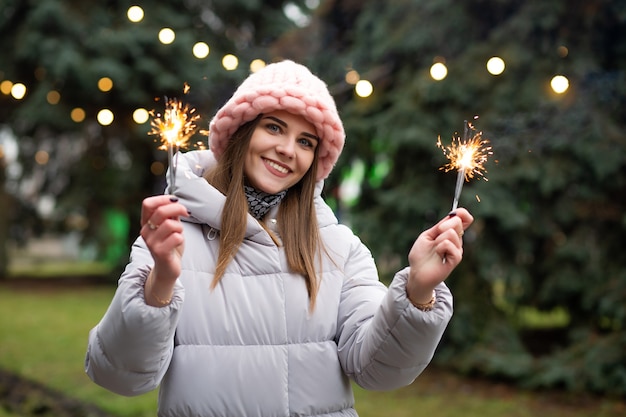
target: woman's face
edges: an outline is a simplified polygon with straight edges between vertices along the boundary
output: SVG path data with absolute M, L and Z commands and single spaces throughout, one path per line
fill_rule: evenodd
M 251 137 L 244 165 L 244 172 L 249 185 L 270 194 L 275 194 L 287 189 L 300 181 L 309 169 L 313 161 L 319 141 L 313 125 L 301 116 L 280 110 L 264 114 L 261 118 Z

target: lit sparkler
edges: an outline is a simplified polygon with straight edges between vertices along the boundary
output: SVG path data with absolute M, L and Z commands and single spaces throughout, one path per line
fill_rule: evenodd
M 151 123 L 152 129 L 147 134 L 158 136 L 163 144 L 158 149 L 167 150 L 170 173 L 170 194 L 174 194 L 178 152 L 179 150 L 188 146 L 188 142 L 190 138 L 196 131 L 196 121 L 201 117 L 196 112 L 196 108 L 191 108 L 186 104 L 176 99 L 169 99 L 165 97 L 165 108 L 163 114 L 157 113 L 153 110 L 149 113 L 152 117 Z M 189 91 L 189 86 L 186 83 L 183 90 L 185 94 Z
M 493 154 L 492 149 L 488 140 L 482 137 L 482 132 L 476 130 L 470 122 L 464 121 L 464 133 L 463 138 L 458 137 L 454 137 L 450 146 L 443 146 L 438 136 L 437 146 L 443 151 L 444 155 L 448 158 L 449 162 L 440 168 L 446 172 L 457 169 L 458 173 L 452 209 L 453 212 L 457 207 L 459 199 L 464 182 L 476 177 L 481 177 L 487 180 L 485 176 L 486 170 L 484 166 L 489 156 Z

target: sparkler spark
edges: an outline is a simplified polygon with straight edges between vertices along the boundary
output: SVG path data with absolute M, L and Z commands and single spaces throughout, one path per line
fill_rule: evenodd
M 464 181 L 468 181 L 475 177 L 486 179 L 485 175 L 486 171 L 485 166 L 489 156 L 493 154 L 492 149 L 488 140 L 482 137 L 482 132 L 477 130 L 470 122 L 465 121 L 464 132 L 463 138 L 457 136 L 453 138 L 451 145 L 445 147 L 438 136 L 437 145 L 450 161 L 439 169 L 446 172 L 457 169 L 458 173 L 454 199 L 452 207 L 453 212 L 457 208 L 460 195 Z
M 165 108 L 162 114 L 156 113 L 154 109 L 148 113 L 152 116 L 151 124 L 152 128 L 147 134 L 159 137 L 162 143 L 159 149 L 168 151 L 168 159 L 170 170 L 170 193 L 173 194 L 175 190 L 175 180 L 177 164 L 177 156 L 179 150 L 188 146 L 189 139 L 196 131 L 196 121 L 200 118 L 195 109 L 177 99 L 169 99 L 165 97 Z M 185 82 L 184 91 L 185 95 L 189 90 L 189 87 Z

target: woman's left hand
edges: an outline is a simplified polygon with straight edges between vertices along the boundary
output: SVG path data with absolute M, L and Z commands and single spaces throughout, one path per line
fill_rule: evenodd
M 455 267 L 460 263 L 463 253 L 463 242 L 462 237 L 465 231 L 473 221 L 471 214 L 466 209 L 460 208 L 447 216 L 431 228 L 423 232 L 417 239 L 411 249 L 408 256 L 410 269 L 409 279 L 407 285 L 407 293 L 411 301 L 415 304 L 427 304 L 432 297 L 434 288 L 446 279 Z

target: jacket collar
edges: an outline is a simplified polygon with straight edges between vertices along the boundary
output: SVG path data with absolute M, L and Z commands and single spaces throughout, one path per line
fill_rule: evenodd
M 175 194 L 179 200 L 192 214 L 183 220 L 195 223 L 204 224 L 216 230 L 221 230 L 221 217 L 226 197 L 206 181 L 203 176 L 206 171 L 218 163 L 210 150 L 195 150 L 179 154 L 177 158 L 176 187 Z M 317 182 L 315 190 L 315 207 L 318 219 L 319 227 L 337 223 L 337 219 L 332 211 L 324 201 L 321 195 L 323 188 L 323 180 Z M 272 240 L 253 216 L 248 215 L 245 238 L 265 243 Z M 168 184 L 166 192 L 170 189 Z

